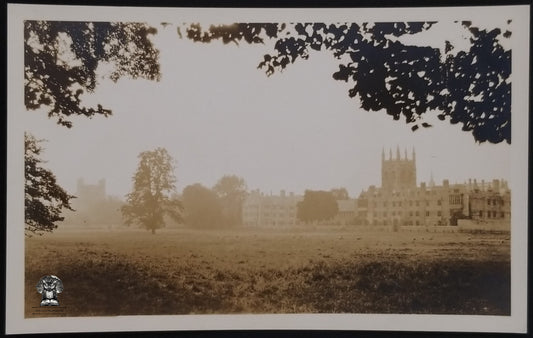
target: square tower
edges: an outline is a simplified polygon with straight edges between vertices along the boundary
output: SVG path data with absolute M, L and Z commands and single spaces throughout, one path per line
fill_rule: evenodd
M 386 190 L 400 190 L 416 188 L 416 157 L 414 148 L 412 152 L 412 159 L 409 159 L 405 150 L 405 157 L 401 159 L 399 147 L 397 147 L 396 158 L 393 160 L 392 154 L 392 150 L 389 150 L 389 159 L 385 159 L 385 150 L 382 151 L 382 188 Z

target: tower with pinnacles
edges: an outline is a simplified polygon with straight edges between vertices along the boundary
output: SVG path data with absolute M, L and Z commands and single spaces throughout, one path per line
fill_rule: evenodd
M 412 150 L 412 155 L 411 159 L 408 158 L 406 149 L 405 149 L 403 159 L 400 154 L 400 149 L 397 145 L 396 156 L 393 160 L 392 150 L 389 150 L 389 156 L 386 160 L 385 149 L 382 150 L 382 182 L 381 187 L 386 190 L 399 190 L 412 188 L 416 188 L 416 156 L 414 148 Z
M 413 147 L 411 158 L 405 148 L 403 157 L 397 145 L 395 156 L 390 148 L 388 153 L 382 148 L 381 187 L 372 185 L 367 190 L 363 190 L 357 200 L 357 215 L 356 224 L 376 226 L 393 226 L 396 230 L 400 227 L 408 227 L 456 226 L 462 224 L 464 228 L 469 227 L 484 230 L 509 230 L 511 213 L 511 194 L 507 181 L 498 179 L 486 182 L 482 179 L 480 185 L 476 179 L 461 183 L 450 183 L 448 179 L 443 179 L 441 185 L 435 183 L 432 174 L 429 184 L 422 182 L 417 186 L 416 169 L 416 154 Z

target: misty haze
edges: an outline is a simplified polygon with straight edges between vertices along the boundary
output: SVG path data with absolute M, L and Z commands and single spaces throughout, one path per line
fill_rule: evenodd
M 21 112 L 25 131 L 25 317 L 265 313 L 393 313 L 511 315 L 510 252 L 511 224 L 511 58 L 512 20 L 496 22 L 237 23 L 233 24 L 25 21 L 25 112 Z M 51 273 L 61 278 L 65 290 L 59 294 L 59 310 L 38 310 L 40 298 L 34 287 L 41 277 Z

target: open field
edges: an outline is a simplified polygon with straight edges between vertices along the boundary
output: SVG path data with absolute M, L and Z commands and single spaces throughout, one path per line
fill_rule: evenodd
M 127 231 L 91 231 L 77 232 L 66 230 L 26 239 L 26 264 L 25 317 L 52 316 L 87 316 L 153 314 L 226 313 L 409 313 L 510 315 L 510 234 L 427 233 L 423 232 L 363 232 L 353 229 L 292 230 L 288 231 L 258 230 L 199 231 L 183 229 L 161 230 L 155 236 L 145 231 L 131 229 Z M 54 274 L 63 280 L 65 290 L 58 297 L 62 309 L 58 311 L 36 309 L 41 299 L 35 288 L 37 281 L 45 274 Z

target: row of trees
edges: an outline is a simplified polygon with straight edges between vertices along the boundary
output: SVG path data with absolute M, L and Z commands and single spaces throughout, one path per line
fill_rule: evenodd
M 139 154 L 139 165 L 133 177 L 133 190 L 127 195 L 126 204 L 122 207 L 122 211 L 126 225 L 138 224 L 153 232 L 165 226 L 165 215 L 177 222 L 187 224 L 199 228 L 223 227 L 241 225 L 242 206 L 246 192 L 246 184 L 243 179 L 233 175 L 223 176 L 212 189 L 205 187 L 199 183 L 187 186 L 184 190 L 181 200 L 176 193 L 176 179 L 174 173 L 174 161 L 166 149 L 158 148 L 152 151 L 146 151 Z
M 243 179 L 234 175 L 223 176 L 211 189 L 198 183 L 185 187 L 181 199 L 176 193 L 176 182 L 174 160 L 165 148 L 156 148 L 155 150 L 141 152 L 138 157 L 139 163 L 133 178 L 132 191 L 126 195 L 126 203 L 120 208 L 126 225 L 138 224 L 153 233 L 164 226 L 169 218 L 179 223 L 183 223 L 196 228 L 221 228 L 241 225 L 243 203 L 247 193 L 247 186 Z M 73 211 L 70 200 L 75 197 L 70 195 L 57 184 L 54 173 L 39 166 L 43 161 L 39 156 L 44 149 L 39 145 L 40 141 L 30 134 L 25 133 L 25 164 L 26 186 L 25 193 L 26 231 L 33 233 L 40 233 L 54 230 L 57 226 L 57 222 L 65 220 L 60 211 L 66 209 Z M 297 204 L 297 216 L 299 220 L 307 223 L 332 219 L 338 212 L 337 200 L 348 199 L 348 192 L 343 188 L 326 191 L 306 190 L 303 200 Z
M 233 175 L 226 175 L 219 180 L 212 189 L 204 186 L 198 183 L 185 187 L 182 198 L 185 209 L 184 216 L 185 224 L 199 228 L 219 228 L 224 227 L 237 226 L 242 224 L 242 208 L 246 193 L 246 184 L 243 179 Z
M 241 224 L 242 205 L 246 194 L 246 184 L 243 179 L 233 175 L 223 176 L 212 189 L 196 184 L 186 186 L 181 197 L 176 194 L 176 182 L 174 161 L 166 149 L 158 148 L 151 151 L 144 151 L 139 154 L 139 163 L 133 178 L 132 191 L 126 195 L 125 203 L 118 201 L 112 203 L 117 206 L 121 205 L 122 219 L 126 225 L 137 224 L 154 233 L 165 225 L 169 218 L 174 221 L 199 228 L 226 227 Z M 72 199 L 76 197 L 69 194 L 59 185 L 53 172 L 43 166 L 44 160 L 40 157 L 44 149 L 40 144 L 45 140 L 39 140 L 29 133 L 25 133 L 25 228 L 27 236 L 49 232 L 57 228 L 57 223 L 65 220 L 64 210 L 72 211 L 68 215 L 70 219 L 82 219 L 85 223 L 98 218 L 98 223 L 104 224 L 106 220 L 100 219 L 110 214 L 89 215 L 78 212 L 72 208 Z M 101 211 L 110 209 L 102 205 Z M 110 203 L 109 199 L 102 204 Z
M 156 230 L 164 227 L 168 219 L 197 228 L 221 228 L 241 225 L 243 203 L 247 193 L 247 186 L 243 179 L 234 175 L 224 175 L 211 189 L 198 183 L 185 187 L 180 198 L 176 193 L 176 182 L 174 161 L 166 149 L 161 147 L 154 150 L 141 152 L 138 157 L 139 163 L 133 178 L 132 191 L 126 195 L 126 202 L 121 208 L 123 219 L 126 225 L 140 225 L 155 234 Z M 25 134 L 26 181 L 31 184 L 26 184 L 26 216 L 27 230 L 31 232 L 51 231 L 57 227 L 56 222 L 64 220 L 60 210 L 64 208 L 73 211 L 69 201 L 75 196 L 70 195 L 58 185 L 52 172 L 37 166 L 44 161 L 38 156 L 42 151 L 38 141 L 31 134 Z M 326 191 L 306 190 L 302 201 L 297 204 L 297 219 L 307 223 L 328 220 L 334 217 L 338 212 L 337 200 L 348 199 L 348 192 L 343 188 Z
M 172 158 L 164 148 L 157 148 L 156 150 L 143 152 L 139 156 L 139 166 L 133 178 L 133 191 L 127 195 L 127 204 L 121 209 L 127 224 L 136 223 L 155 233 L 156 229 L 163 227 L 165 222 L 165 214 L 177 221 L 196 228 L 221 228 L 241 225 L 243 203 L 247 193 L 247 186 L 243 179 L 234 175 L 223 176 L 211 189 L 199 183 L 186 186 L 180 200 L 175 193 L 175 178 L 173 172 Z M 338 212 L 337 200 L 349 199 L 347 189 L 339 188 L 328 191 L 320 191 L 306 190 L 303 200 L 297 204 L 297 219 L 307 223 L 332 219 Z

